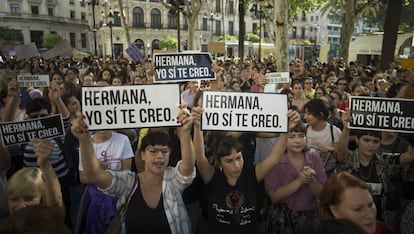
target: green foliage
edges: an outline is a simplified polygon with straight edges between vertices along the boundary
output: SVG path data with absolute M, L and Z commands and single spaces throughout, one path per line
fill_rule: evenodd
M 409 32 L 414 30 L 414 24 L 411 22 L 414 22 L 414 3 L 405 1 L 403 5 L 401 15 L 400 23 L 399 27 L 399 31 Z M 375 13 L 373 12 L 367 12 L 367 13 L 363 15 L 363 19 L 366 25 L 370 26 L 374 26 L 378 27 L 380 31 L 384 31 L 383 27 L 386 15 L 387 9 L 387 1 L 383 3 L 383 7 L 379 8 Z
M 44 36 L 42 46 L 45 48 L 50 49 L 54 47 L 55 47 L 56 44 L 62 40 L 63 40 L 63 37 L 61 35 L 54 33 Z
M 327 0 L 288 0 L 288 5 L 289 7 L 288 12 L 289 14 L 288 15 L 289 19 L 293 19 L 293 17 L 298 16 L 302 11 L 306 12 L 310 12 L 315 10 L 320 6 L 329 1 Z
M 244 37 L 246 41 L 250 41 L 254 43 L 256 43 L 260 41 L 260 39 L 259 35 L 258 35 L 251 33 L 246 33 L 245 37 Z
M 160 49 L 174 49 L 178 48 L 178 40 L 175 38 L 168 36 L 166 37 L 161 39 L 160 42 Z
M 0 39 L 3 40 L 11 40 L 15 39 L 15 34 L 14 30 L 7 27 L 0 27 Z
M 226 34 L 225 36 L 225 40 L 228 41 L 236 41 L 239 39 L 235 36 L 234 36 Z M 217 40 L 219 41 L 223 41 L 223 36 L 219 36 Z

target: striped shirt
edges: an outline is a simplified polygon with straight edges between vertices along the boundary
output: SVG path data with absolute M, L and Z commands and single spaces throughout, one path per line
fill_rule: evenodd
M 54 144 L 54 148 L 50 157 L 50 161 L 55 172 L 58 178 L 61 178 L 67 175 L 69 171 L 67 164 L 61 149 L 60 148 L 58 143 L 56 143 L 55 139 L 48 140 Z M 23 160 L 25 167 L 38 167 L 37 158 L 35 154 L 33 145 L 30 143 L 22 146 Z M 70 116 L 66 117 L 68 118 L 63 118 L 64 129 L 67 131 L 70 131 Z M 65 141 L 65 136 L 61 136 L 60 139 L 63 145 L 64 139 Z

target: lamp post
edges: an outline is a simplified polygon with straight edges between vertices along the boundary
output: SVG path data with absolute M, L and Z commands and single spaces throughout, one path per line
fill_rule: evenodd
M 114 60 L 114 54 L 113 37 L 113 33 L 112 29 L 113 25 L 113 13 L 111 7 L 108 15 L 109 23 L 108 21 L 108 25 L 110 30 L 110 40 L 111 54 L 111 58 L 113 62 Z
M 213 27 L 213 22 L 215 21 L 214 14 L 211 10 L 209 21 L 210 19 L 211 24 L 210 22 L 211 36 L 211 40 L 209 41 L 213 41 L 213 34 L 214 36 Z
M 94 55 L 97 56 L 97 42 L 96 31 L 97 33 L 96 24 L 96 19 L 95 10 L 95 6 L 99 4 L 99 0 L 90 0 L 92 1 L 88 2 L 89 3 L 87 4 L 92 6 L 92 10 L 93 26 L 92 30 L 93 34 L 94 44 Z M 79 2 L 83 2 L 85 0 L 79 0 Z
M 259 46 L 258 57 L 259 63 L 261 60 L 261 55 L 262 37 L 262 20 L 264 16 L 265 12 L 264 13 L 263 7 L 268 10 L 269 9 L 273 8 L 273 6 L 269 3 L 265 6 L 263 6 L 263 0 L 259 0 L 259 2 L 258 4 L 254 4 L 250 11 L 254 16 L 259 18 Z

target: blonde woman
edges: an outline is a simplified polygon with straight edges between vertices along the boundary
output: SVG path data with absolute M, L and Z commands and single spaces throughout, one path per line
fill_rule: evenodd
M 5 197 L 6 205 L 10 215 L 12 215 L 18 210 L 27 206 L 38 205 L 44 205 L 49 207 L 56 206 L 61 208 L 63 218 L 64 214 L 64 207 L 59 182 L 50 161 L 50 157 L 54 148 L 54 144 L 47 140 L 42 140 L 35 137 L 32 141 L 33 146 L 39 168 L 35 167 L 27 167 L 20 170 L 13 175 L 8 182 L 5 191 Z

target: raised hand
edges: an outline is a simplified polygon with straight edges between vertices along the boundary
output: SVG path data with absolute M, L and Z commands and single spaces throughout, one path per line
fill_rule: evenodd
M 33 145 L 34 151 L 37 158 L 37 162 L 40 167 L 41 167 L 47 164 L 48 163 L 50 163 L 50 157 L 52 153 L 54 148 L 54 144 L 51 142 L 50 141 L 37 138 L 33 138 L 31 141 L 31 142 Z
M 177 122 L 182 124 L 182 126 L 181 127 L 177 127 L 177 132 L 178 136 L 180 136 L 187 133 L 188 134 L 190 134 L 192 126 L 193 121 L 191 115 L 190 111 L 188 109 L 186 104 L 184 103 L 179 106 L 180 110 L 176 119 L 177 119 Z
M 9 83 L 8 81 L 7 88 L 7 95 L 13 97 L 19 97 L 19 94 L 18 83 L 16 79 L 12 79 Z
M 193 120 L 194 127 L 195 129 L 199 129 L 201 126 L 201 117 L 204 110 L 201 106 L 195 106 L 197 107 L 193 107 L 191 113 Z
M 76 118 L 72 120 L 71 130 L 73 134 L 79 141 L 86 140 L 90 139 L 91 137 L 90 133 L 89 133 L 87 124 L 85 123 L 83 114 L 81 112 L 77 112 L 75 117 Z
M 288 118 L 288 120 L 289 130 L 295 128 L 296 126 L 301 120 L 300 116 L 298 112 L 293 110 L 288 110 L 287 114 Z
M 55 103 L 58 99 L 59 97 L 60 99 L 60 88 L 57 82 L 53 81 L 50 84 L 48 95 L 49 95 L 49 99 L 51 103 Z

